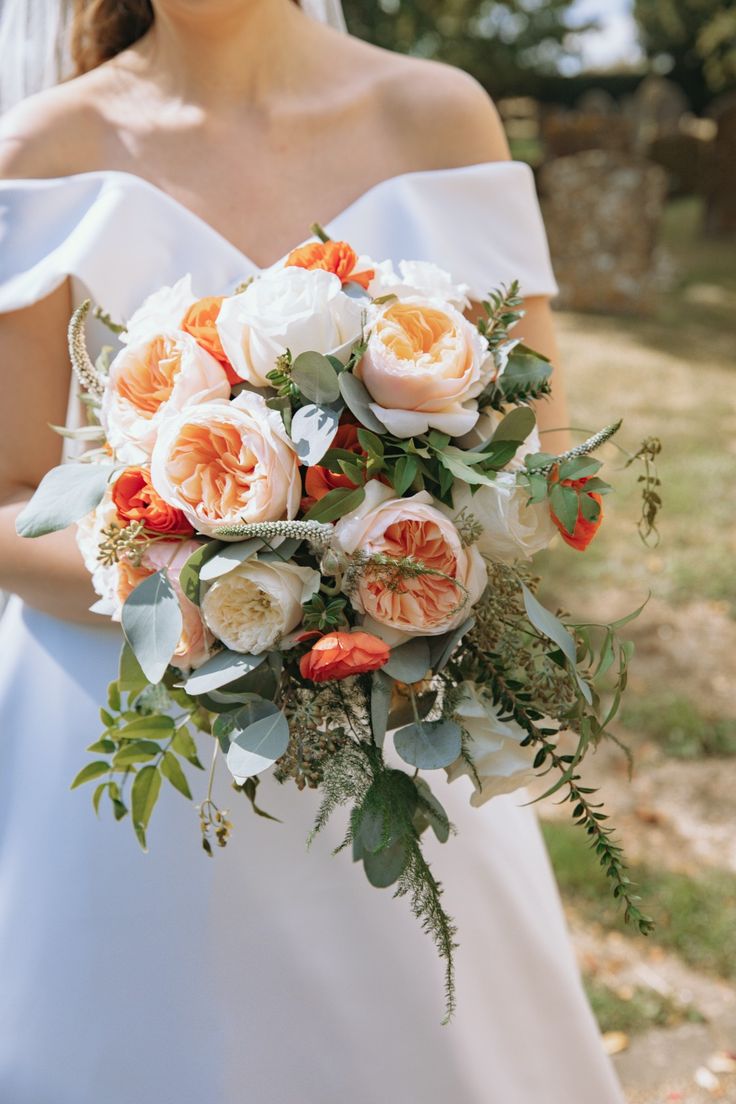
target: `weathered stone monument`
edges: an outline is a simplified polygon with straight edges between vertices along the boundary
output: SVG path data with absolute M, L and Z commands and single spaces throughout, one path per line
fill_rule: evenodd
M 736 235 L 736 95 L 723 98 L 716 113 L 717 130 L 711 153 L 707 176 L 705 229 L 707 233 L 714 235 Z
M 558 304 L 565 309 L 640 314 L 650 313 L 656 305 L 657 291 L 656 254 L 660 223 L 667 190 L 667 174 L 662 168 L 634 155 L 608 150 L 590 150 L 555 160 L 545 165 L 540 173 L 540 187 L 554 266 L 560 289 Z

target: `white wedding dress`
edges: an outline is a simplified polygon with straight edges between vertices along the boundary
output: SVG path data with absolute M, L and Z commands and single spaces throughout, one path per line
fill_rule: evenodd
M 261 820 L 219 774 L 219 799 L 236 822 L 232 842 L 211 861 L 202 853 L 196 812 L 171 786 L 163 792 L 149 832 L 150 853 L 142 854 L 128 821 L 116 825 L 105 806 L 96 820 L 88 789 L 70 791 L 69 782 L 88 758 L 84 747 L 99 735 L 98 711 L 117 666 L 119 633 L 101 619 L 99 629 L 74 626 L 33 611 L 13 597 L 0 621 L 0 1096 L 2 1104 L 536 1104 L 622 1104 L 621 1094 L 586 1004 L 535 814 L 516 793 L 471 810 L 469 779 L 447 784 L 441 771 L 429 779 L 459 831 L 446 845 L 427 845 L 459 932 L 456 1018 L 443 1028 L 442 970 L 432 945 L 410 913 L 407 901 L 370 887 L 347 854 L 331 857 L 340 829 L 337 823 L 306 852 L 305 841 L 316 806 L 315 795 L 265 780 L 259 800 L 284 823 Z M 75 303 L 88 294 L 116 319 L 125 319 L 148 293 L 190 271 L 198 295 L 226 292 L 257 269 L 233 245 L 172 198 L 134 175 L 110 171 L 59 179 L 0 182 L 0 312 L 25 307 L 49 293 L 70 274 Z M 327 231 L 377 258 L 433 260 L 470 285 L 474 298 L 517 276 L 527 296 L 556 291 L 530 170 L 514 162 L 399 175 L 373 187 L 329 224 Z M 91 326 L 91 345 L 111 342 L 110 334 Z

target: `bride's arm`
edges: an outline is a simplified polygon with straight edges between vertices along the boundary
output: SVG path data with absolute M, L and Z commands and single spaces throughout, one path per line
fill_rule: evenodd
M 28 604 L 60 618 L 102 624 L 100 617 L 87 612 L 95 596 L 71 530 L 34 539 L 19 538 L 15 531 L 15 520 L 45 472 L 61 461 L 61 438 L 50 429 L 48 424 L 65 424 L 70 375 L 65 335 L 71 308 L 69 281 L 46 298 L 25 310 L 0 315 L 0 576 L 0 588 L 20 595 Z

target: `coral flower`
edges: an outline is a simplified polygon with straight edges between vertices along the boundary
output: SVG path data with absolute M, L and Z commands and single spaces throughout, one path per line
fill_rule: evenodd
M 571 547 L 579 551 L 585 551 L 595 536 L 603 519 L 602 500 L 600 495 L 591 491 L 585 492 L 584 488 L 590 477 L 585 477 L 577 480 L 563 480 L 562 485 L 584 493 L 591 499 L 598 504 L 598 512 L 595 520 L 589 520 L 584 516 L 581 503 L 579 503 L 577 520 L 572 534 L 567 531 L 564 526 L 551 509 L 550 510 L 553 521 L 565 542 Z M 553 482 L 557 482 L 557 474 L 553 473 Z
M 353 489 L 357 486 L 348 476 L 341 472 L 334 472 L 321 465 L 314 465 L 307 469 L 305 479 L 306 496 L 302 501 L 302 509 L 306 511 L 333 489 L 342 488 Z M 354 424 L 348 423 L 339 425 L 330 447 L 348 451 L 364 456 L 366 452 L 360 447 L 357 434 L 359 427 Z
M 181 329 L 192 336 L 200 346 L 221 364 L 231 385 L 236 385 L 243 382 L 236 373 L 223 349 L 216 324 L 224 298 L 223 296 L 201 298 L 190 306 L 181 324 Z
M 353 281 L 366 290 L 376 273 L 372 268 L 357 272 L 355 268 L 358 261 L 357 253 L 345 242 L 330 241 L 324 242 L 313 242 L 294 249 L 285 262 L 286 266 L 295 266 L 307 269 L 321 269 L 337 275 L 343 284 Z
M 381 668 L 387 663 L 390 653 L 389 646 L 377 637 L 367 632 L 357 631 L 355 632 L 333 632 L 324 636 L 315 643 L 310 651 L 303 656 L 300 662 L 300 672 L 302 676 L 316 682 L 345 678 Z
M 112 499 L 119 517 L 126 522 L 143 522 L 147 530 L 173 536 L 189 536 L 194 533 L 194 529 L 181 510 L 168 504 L 160 497 L 152 486 L 149 469 L 143 467 L 128 467 L 117 479 L 111 488 Z

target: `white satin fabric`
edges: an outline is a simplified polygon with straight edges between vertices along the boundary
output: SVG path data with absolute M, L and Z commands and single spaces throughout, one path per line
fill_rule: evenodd
M 341 829 L 337 824 L 305 851 L 316 797 L 266 779 L 259 797 L 284 823 L 260 820 L 220 773 L 215 794 L 236 822 L 233 841 L 211 861 L 200 850 L 196 813 L 170 786 L 164 790 L 150 831 L 150 854 L 141 854 L 129 824 L 94 817 L 88 792 L 67 788 L 99 731 L 98 710 L 116 668 L 119 634 L 105 623 L 89 629 L 55 620 L 11 600 L 0 629 L 0 1101 L 18 1104 L 449 1104 L 623 1104 L 583 994 L 546 854 L 532 808 L 519 806 L 524 794 L 496 798 L 480 810 L 470 809 L 468 779 L 447 785 L 441 771 L 430 779 L 460 834 L 443 847 L 428 840 L 428 851 L 459 927 L 458 1012 L 451 1026 L 442 1027 L 442 973 L 434 951 L 403 901 L 370 887 L 346 854 L 330 856 Z M 199 294 L 225 292 L 255 267 L 210 227 L 153 186 L 125 173 L 103 172 L 56 180 L 0 183 L 0 310 L 30 305 L 71 274 L 75 299 L 88 293 L 115 317 L 127 317 L 146 294 L 192 270 Z M 470 284 L 475 295 L 518 275 L 527 294 L 552 294 L 555 288 L 529 169 L 514 163 L 406 174 L 375 186 L 332 221 L 327 230 L 376 257 L 433 259 Z

